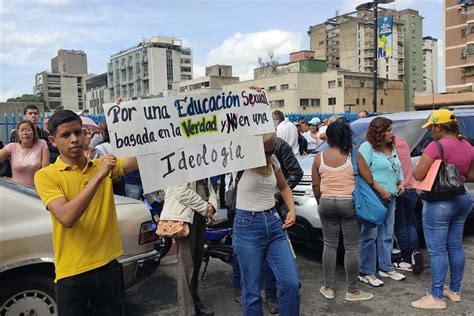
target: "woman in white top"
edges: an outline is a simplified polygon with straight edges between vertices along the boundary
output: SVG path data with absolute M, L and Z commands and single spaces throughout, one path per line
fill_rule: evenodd
M 318 135 L 319 128 L 319 124 L 321 123 L 320 119 L 316 117 L 312 118 L 308 123 L 310 127 L 309 131 L 307 131 L 304 135 L 308 143 L 308 151 L 316 150 L 317 146 L 321 143 L 321 141 Z
M 299 315 L 300 301 L 299 291 L 300 283 L 295 258 L 285 230 L 295 223 L 296 213 L 292 193 L 286 182 L 278 161 L 273 154 L 276 146 L 275 134 L 268 134 L 263 137 L 267 164 L 265 166 L 244 171 L 238 185 L 236 204 L 236 216 L 234 222 L 233 247 L 238 256 L 242 277 L 242 298 L 243 314 L 255 316 L 263 315 L 260 293 L 262 288 L 264 262 L 269 265 L 276 278 L 276 283 L 279 290 L 278 297 L 280 315 Z M 274 195 L 278 188 L 289 210 L 286 220 L 282 222 L 275 209 L 275 200 Z

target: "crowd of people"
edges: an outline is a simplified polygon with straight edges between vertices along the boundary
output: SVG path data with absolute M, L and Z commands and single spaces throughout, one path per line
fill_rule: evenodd
M 296 223 L 296 211 L 292 191 L 304 175 L 296 157 L 312 151 L 323 142 L 327 142 L 328 149 L 316 155 L 312 168 L 312 184 L 323 231 L 323 283 L 319 291 L 325 299 L 336 299 L 336 258 L 341 235 L 343 241 L 346 278 L 345 301 L 368 301 L 375 296 L 360 289 L 359 282 L 375 287 L 383 286 L 385 278 L 401 282 L 407 277 L 399 271 L 422 273 L 423 258 L 418 239 L 415 221 L 415 210 L 418 199 L 413 183 L 423 180 L 436 158 L 455 166 L 463 182 L 474 181 L 474 150 L 460 134 L 455 116 L 449 110 L 441 109 L 433 112 L 424 127 L 429 129 L 434 140 L 425 150 L 418 164 L 413 169 L 407 142 L 393 131 L 392 120 L 378 116 L 369 123 L 365 142 L 355 149 L 353 133 L 345 118 L 334 116 L 322 123 L 320 119 L 300 120 L 295 126 L 279 110 L 272 112 L 276 133 L 262 135 L 266 161 L 264 166 L 229 175 L 235 182 L 235 211 L 232 215 L 234 262 L 233 268 L 235 300 L 240 304 L 244 315 L 263 315 L 261 291 L 265 286 L 265 300 L 270 312 L 291 315 L 300 315 L 300 280 L 294 252 L 286 230 Z M 13 181 L 35 187 L 52 218 L 56 276 L 56 291 L 59 315 L 120 315 L 123 311 L 123 284 L 121 267 L 116 259 L 123 254 L 114 202 L 114 192 L 140 200 L 143 195 L 136 157 L 121 159 L 113 157 L 106 121 L 97 124 L 68 110 L 55 112 L 47 121 L 47 131 L 37 126 L 40 111 L 33 105 L 24 109 L 24 120 L 19 123 L 12 135 L 12 141 L 0 150 L 0 162 L 10 160 Z M 177 275 L 178 315 L 214 315 L 202 303 L 198 289 L 198 277 L 201 266 L 206 225 L 222 204 L 222 195 L 216 193 L 216 183 L 226 187 L 223 176 L 170 187 L 165 190 L 165 200 L 160 220 L 189 223 L 189 235 L 176 239 L 178 264 Z M 437 201 L 423 201 L 423 231 L 431 263 L 432 284 L 430 294 L 410 304 L 417 309 L 443 309 L 447 307 L 445 299 L 460 302 L 465 259 L 462 243 L 463 226 L 472 205 L 468 191 L 460 195 Z M 370 185 L 388 212 L 382 224 L 377 225 L 359 220 L 353 198 L 357 173 Z M 399 255 L 393 251 L 395 238 L 400 249 Z M 358 117 L 367 117 L 368 113 L 363 110 Z M 450 274 L 449 284 L 445 286 L 448 270 Z

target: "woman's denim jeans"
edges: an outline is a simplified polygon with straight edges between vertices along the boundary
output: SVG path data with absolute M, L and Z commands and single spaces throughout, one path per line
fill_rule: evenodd
M 286 233 L 282 227 L 283 223 L 274 208 L 263 212 L 251 212 L 237 209 L 234 224 L 233 244 L 234 250 L 238 255 L 242 281 L 242 301 L 243 315 L 256 316 L 263 316 L 262 304 L 260 294 L 262 287 L 265 261 L 275 275 L 278 292 L 279 312 L 282 316 L 300 314 L 300 297 L 299 292 L 300 282 L 295 259 Z
M 449 264 L 450 278 L 449 288 L 453 292 L 460 292 L 464 269 L 465 261 L 464 249 L 462 243 L 463 230 L 466 219 L 471 210 L 472 206 L 471 197 L 467 191 L 464 195 L 449 200 L 428 202 L 424 202 L 423 213 L 423 226 L 425 239 L 428 251 L 430 255 L 431 263 L 432 284 L 431 291 L 432 296 L 437 299 L 444 299 L 443 291 Z
M 391 259 L 391 255 L 393 247 L 394 228 L 394 224 L 396 201 L 393 197 L 390 202 L 386 201 L 382 201 L 387 208 L 387 216 L 384 222 L 378 226 L 365 224 L 362 225 L 362 235 L 360 264 L 360 272 L 369 275 L 375 275 L 377 268 L 377 259 L 379 269 L 386 272 L 390 272 L 394 270 Z
M 415 210 L 418 201 L 418 197 L 415 189 L 406 189 L 403 195 L 398 198 L 396 203 L 395 220 L 395 226 L 394 230 L 401 252 L 401 256 L 405 262 L 411 263 L 411 258 L 412 252 L 419 249 L 419 241 L 416 226 Z

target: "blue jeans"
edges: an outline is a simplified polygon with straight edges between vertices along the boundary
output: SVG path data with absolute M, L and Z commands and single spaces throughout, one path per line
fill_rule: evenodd
M 272 271 L 267 264 L 264 264 L 264 276 L 263 280 L 265 292 L 265 297 L 276 297 L 277 293 L 276 286 L 276 280 L 274 275 Z M 241 282 L 241 273 L 237 253 L 234 253 L 233 260 L 233 285 L 235 289 L 242 289 Z
M 135 199 L 139 200 L 143 200 L 143 188 L 141 185 L 137 185 L 133 184 L 125 183 L 125 196 Z
M 430 255 L 431 263 L 432 284 L 431 293 L 434 298 L 439 299 L 444 299 L 443 291 L 449 264 L 450 278 L 449 289 L 456 293 L 460 292 L 464 269 L 465 261 L 464 249 L 462 243 L 463 230 L 465 221 L 471 210 L 472 206 L 471 198 L 468 192 L 463 195 L 450 200 L 427 202 L 424 203 L 423 212 L 423 222 L 424 234 L 428 251 Z
M 360 255 L 360 272 L 364 274 L 373 275 L 376 273 L 378 259 L 378 268 L 383 271 L 390 272 L 394 270 L 391 259 L 391 254 L 393 247 L 394 224 L 396 201 L 394 197 L 393 197 L 390 202 L 384 200 L 382 201 L 387 208 L 387 217 L 383 223 L 377 226 L 364 224 L 362 226 L 362 236 Z
M 252 212 L 237 209 L 234 224 L 233 246 L 235 251 L 238 255 L 238 259 L 241 272 L 242 284 L 242 300 L 243 314 L 250 316 L 263 316 L 262 304 L 260 295 L 263 279 L 264 263 L 268 265 L 275 275 L 278 292 L 279 312 L 282 316 L 300 314 L 300 297 L 299 292 L 300 282 L 295 259 L 286 233 L 282 227 L 282 222 L 274 208 L 263 212 Z
M 419 241 L 415 223 L 415 209 L 418 201 L 418 197 L 415 189 L 406 189 L 404 194 L 398 198 L 396 203 L 395 220 L 394 230 L 401 252 L 402 259 L 406 262 L 411 263 L 411 258 L 412 252 L 419 249 Z

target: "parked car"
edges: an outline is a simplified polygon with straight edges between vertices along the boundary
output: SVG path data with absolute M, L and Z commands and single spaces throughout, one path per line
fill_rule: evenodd
M 300 182 L 293 190 L 297 213 L 296 224 L 289 231 L 290 237 L 294 242 L 303 244 L 311 247 L 320 246 L 322 239 L 321 225 L 317 208 L 317 203 L 312 191 L 311 170 L 315 154 L 314 154 L 299 157 L 299 162 L 304 172 L 304 176 Z M 428 130 L 421 127 L 427 120 L 432 111 L 418 111 L 414 112 L 405 112 L 379 115 L 392 120 L 395 134 L 405 138 L 410 147 L 413 164 L 416 164 L 423 151 L 432 140 L 431 134 Z M 474 107 L 466 106 L 452 109 L 457 118 L 461 133 L 474 145 Z M 369 117 L 357 120 L 350 124 L 355 136 L 355 141 L 358 147 L 365 140 L 365 135 L 369 124 L 375 117 Z M 474 183 L 467 183 L 466 186 L 474 198 Z M 329 146 L 325 143 L 323 143 L 316 149 L 316 153 L 323 151 Z M 420 202 L 417 209 L 418 215 L 422 211 Z M 472 212 L 470 217 L 474 217 L 474 212 Z M 422 217 L 418 216 L 420 222 Z
M 0 315 L 57 315 L 54 285 L 53 281 L 55 276 L 54 269 L 52 241 L 52 226 L 49 212 L 45 209 L 33 188 L 14 183 L 6 178 L 0 178 L 0 199 L 1 203 L 0 222 Z M 122 265 L 125 286 L 129 286 L 141 279 L 151 275 L 160 263 L 160 257 L 153 244 L 154 232 L 154 226 L 149 211 L 142 202 L 121 196 L 115 196 L 115 200 L 124 254 L 118 260 Z

